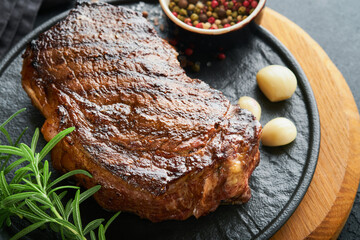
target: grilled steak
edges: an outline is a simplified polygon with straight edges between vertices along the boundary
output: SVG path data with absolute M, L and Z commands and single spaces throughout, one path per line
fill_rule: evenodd
M 249 112 L 231 104 L 221 93 L 200 80 L 189 78 L 179 64 L 176 51 L 165 41 L 159 37 L 150 23 L 137 12 L 103 3 L 81 3 L 64 19 L 30 43 L 25 53 L 22 74 L 22 84 L 34 104 L 46 118 L 42 131 L 47 142 L 63 129 L 73 126 L 77 129 L 60 142 L 52 152 L 53 167 L 63 172 L 78 169 L 85 169 L 93 175 L 91 179 L 81 175 L 76 176 L 77 182 L 88 188 L 101 183 L 102 189 L 94 195 L 99 204 L 106 209 L 117 211 L 121 210 L 133 212 L 154 222 L 169 219 L 185 219 L 193 215 L 199 217 L 216 209 L 221 202 L 242 203 L 250 199 L 249 177 L 259 161 L 259 141 L 261 126 Z

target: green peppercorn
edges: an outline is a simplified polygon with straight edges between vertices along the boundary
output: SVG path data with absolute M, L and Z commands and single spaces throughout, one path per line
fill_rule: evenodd
M 219 17 L 217 13 L 215 12 L 213 12 L 212 15 L 215 19 L 218 19 Z
M 227 11 L 226 9 L 226 15 L 229 16 L 233 13 L 232 12 L 229 8 Z
M 252 14 L 255 9 L 251 9 L 249 12 L 249 14 Z
M 184 21 L 185 19 L 185 17 L 180 15 L 179 13 L 178 18 L 180 21 Z
M 228 1 L 228 6 L 229 10 L 231 8 L 233 8 L 234 4 L 231 0 L 229 3 Z
M 201 13 L 201 8 L 200 10 L 197 6 L 196 8 L 195 6 L 194 13 L 199 14 Z
M 196 63 L 192 65 L 192 70 L 196 72 L 199 72 L 200 70 L 200 64 L 201 63 L 197 62 Z
M 242 6 L 238 9 L 238 12 L 240 15 L 244 15 L 246 12 L 246 7 Z
M 232 26 L 235 25 L 235 22 L 230 22 L 231 27 Z
M 200 14 L 199 17 L 200 22 L 207 22 L 207 18 L 208 19 L 206 15 L 207 14 Z
M 245 20 L 247 17 L 247 15 L 244 15 L 242 19 L 243 20 Z
M 212 13 L 213 12 L 210 11 L 206 12 L 206 15 L 209 17 L 213 16 L 212 15 Z
M 198 20 L 199 18 L 199 16 L 195 13 L 193 13 L 190 17 L 192 21 Z
M 233 11 L 231 16 L 235 19 L 236 19 L 238 15 L 236 11 Z
M 196 7 L 198 7 L 200 9 L 204 8 L 204 4 L 200 1 L 196 3 Z
M 187 15 L 187 10 L 183 8 L 179 10 L 181 11 L 180 12 L 179 11 L 180 15 L 187 16 L 188 14 Z
M 211 6 L 211 1 L 207 1 L 206 4 L 207 6 Z
M 185 8 L 183 9 L 187 8 L 188 4 L 188 1 L 186 0 L 179 0 L 178 6 L 181 8 Z
M 233 17 L 232 16 L 228 16 L 227 18 L 228 22 L 229 22 L 233 21 Z
M 223 28 L 223 25 L 219 24 L 221 25 L 218 25 L 218 28 L 221 29 Z
M 208 6 L 207 9 L 207 11 L 209 11 L 213 12 L 215 10 L 210 6 Z
M 187 9 L 191 11 L 195 9 L 195 5 L 193 4 L 189 4 L 187 8 Z
M 192 22 L 193 26 L 195 26 L 200 22 L 196 20 Z
M 238 15 L 236 19 L 238 20 L 236 21 L 241 21 L 242 19 L 242 15 Z
M 177 6 L 176 5 L 173 9 L 173 12 L 179 13 L 180 12 L 180 8 Z
M 176 3 L 174 2 L 170 2 L 169 7 L 171 11 L 176 5 Z
M 176 3 L 178 3 L 180 1 L 178 0 L 172 0 Z

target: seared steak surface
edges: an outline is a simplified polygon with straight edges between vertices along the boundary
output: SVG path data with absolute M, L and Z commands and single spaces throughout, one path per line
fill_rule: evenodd
M 230 104 L 223 94 L 197 79 L 188 78 L 179 64 L 176 51 L 157 35 L 151 24 L 138 13 L 124 8 L 101 3 L 81 3 L 68 16 L 30 43 L 25 53 L 22 74 L 23 86 L 35 105 L 46 118 L 42 131 L 47 142 L 63 129 L 73 126 L 77 129 L 60 142 L 52 152 L 53 166 L 63 172 L 79 168 L 89 171 L 94 177 L 77 176 L 77 180 L 87 188 L 100 183 L 102 187 L 95 197 L 105 209 L 130 211 L 153 221 L 169 219 L 185 219 L 192 215 L 198 217 L 216 209 L 221 201 L 236 203 L 247 201 L 250 197 L 248 179 L 259 161 L 259 141 L 261 126 L 250 113 Z

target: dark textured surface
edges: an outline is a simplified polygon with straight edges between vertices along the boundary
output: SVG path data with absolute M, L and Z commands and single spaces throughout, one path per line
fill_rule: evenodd
M 261 162 L 250 180 L 253 196 L 249 203 L 237 206 L 222 206 L 213 213 L 197 220 L 193 218 L 182 222 L 170 221 L 154 224 L 130 214 L 123 213 L 114 225 L 121 226 L 121 229 L 114 227 L 110 229 L 110 239 L 115 239 L 120 235 L 135 238 L 190 239 L 218 239 L 223 238 L 236 239 L 240 238 L 245 239 L 257 237 L 266 238 L 275 232 L 291 214 L 304 194 L 313 172 L 315 165 L 319 133 L 316 124 L 317 113 L 309 95 L 309 87 L 301 71 L 297 69 L 296 64 L 276 41 L 252 25 L 242 31 L 223 38 L 214 38 L 202 39 L 203 43 L 193 35 L 189 36 L 181 32 L 184 41 L 197 42 L 202 46 L 195 55 L 193 59 L 201 63 L 202 69 L 198 74 L 190 73 L 191 77 L 197 77 L 208 83 L 213 87 L 222 91 L 231 102 L 235 103 L 240 96 L 245 95 L 253 96 L 258 99 L 263 108 L 262 124 L 277 116 L 285 116 L 294 121 L 298 129 L 298 137 L 294 143 L 280 148 L 261 148 Z M 14 123 L 14 127 L 29 125 L 31 129 L 24 141 L 28 143 L 34 127 L 41 126 L 43 119 L 31 104 L 26 95 L 20 87 L 20 77 L 21 61 L 19 54 L 1 77 L 3 91 L 0 97 L 0 102 L 4 103 L 0 109 L 1 121 L 13 112 L 14 108 L 27 107 L 28 111 Z M 270 64 L 280 64 L 288 66 L 295 72 L 299 79 L 299 86 L 291 99 L 280 103 L 271 103 L 267 100 L 256 86 L 255 75 L 259 69 Z M 89 217 L 108 215 L 92 202 L 88 202 L 83 208 L 83 214 Z M 224 44 L 227 57 L 225 61 L 218 61 L 210 50 L 220 42 Z M 160 8 L 147 4 L 136 7 L 141 9 L 148 8 L 151 15 L 161 14 Z M 15 133 L 21 129 L 14 128 Z
M 29 32 L 32 30 L 33 26 L 38 10 L 40 7 L 42 0 L 2 0 L 0 3 L 0 17 L 1 15 L 0 24 L 0 57 L 4 56 L 6 52 L 10 50 L 12 46 L 13 46 Z

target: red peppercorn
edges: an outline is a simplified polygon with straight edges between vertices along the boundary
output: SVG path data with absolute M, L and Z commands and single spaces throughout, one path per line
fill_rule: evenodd
M 219 53 L 218 56 L 219 61 L 220 60 L 224 60 L 226 57 L 224 53 Z
M 178 42 L 177 41 L 176 39 L 173 39 L 169 40 L 169 42 L 171 45 L 176 46 Z
M 190 26 L 192 26 L 194 25 L 190 22 L 186 23 Z
M 212 29 L 218 29 L 218 26 L 217 25 L 213 25 L 209 28 Z
M 172 12 L 172 14 L 176 17 L 178 17 L 178 13 L 176 12 Z
M 213 0 L 211 3 L 212 8 L 216 8 L 219 4 L 216 0 Z
M 224 28 L 230 27 L 232 25 L 228 24 L 226 24 L 225 23 Z
M 228 2 L 224 2 L 224 4 L 223 4 L 226 10 L 227 10 L 228 6 Z
M 233 10 L 236 10 L 237 11 L 240 7 L 241 4 L 237 2 L 236 2 L 233 8 Z
M 209 23 L 213 24 L 215 22 L 215 18 L 213 17 L 209 17 L 208 20 Z
M 256 8 L 258 4 L 258 2 L 254 1 L 252 3 L 251 1 L 251 6 L 252 8 Z
M 185 51 L 185 55 L 190 56 L 193 54 L 193 49 L 189 48 L 188 47 Z
M 189 24 L 187 23 L 191 23 L 191 19 L 189 18 L 185 18 L 184 21 L 184 23 Z
M 243 2 L 243 6 L 245 7 L 248 7 L 250 4 L 250 2 L 246 0 Z
M 198 28 L 203 28 L 203 24 L 200 22 L 201 23 L 197 23 L 195 27 Z

